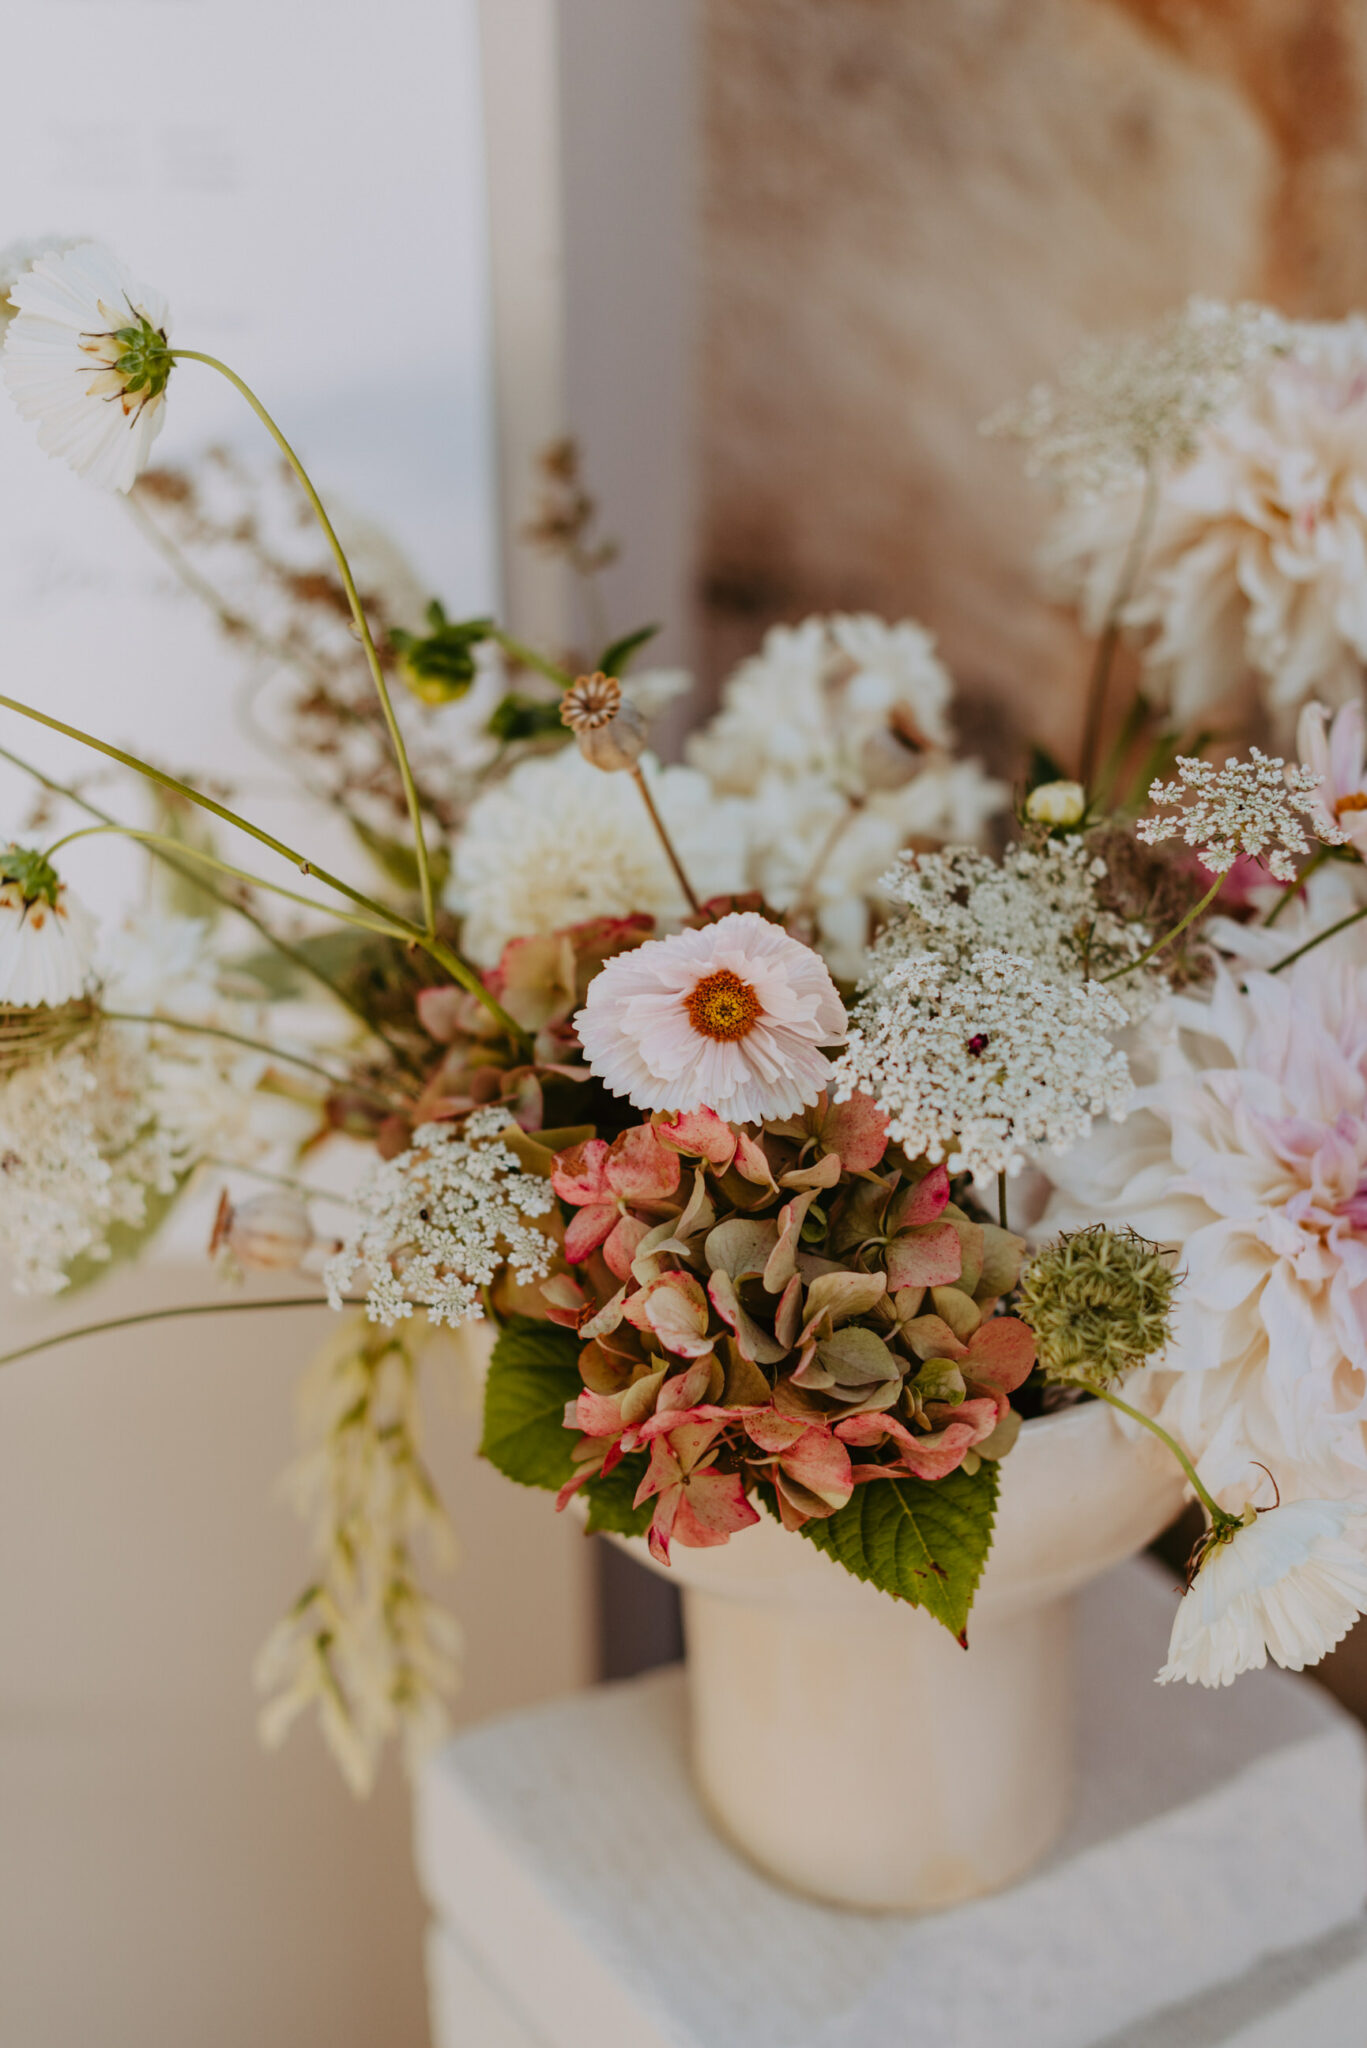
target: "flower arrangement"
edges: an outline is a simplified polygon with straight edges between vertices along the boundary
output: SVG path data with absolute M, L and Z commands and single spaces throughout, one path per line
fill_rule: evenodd
M 364 1790 L 386 1738 L 429 1739 L 457 1670 L 457 1637 L 422 1579 L 448 1529 L 421 1455 L 420 1356 L 432 1330 L 491 1324 L 482 1450 L 501 1471 L 655 1555 L 740 1540 L 763 1516 L 966 1640 L 1006 1461 L 1025 1421 L 1091 1400 L 1162 1439 L 1206 1513 L 1161 1678 L 1220 1684 L 1269 1657 L 1294 1669 L 1324 1654 L 1367 1606 L 1367 989 L 1361 511 L 1362 323 L 1307 329 L 1260 309 L 1194 305 L 1151 336 L 1095 349 L 996 424 L 1024 436 L 1061 493 L 1052 562 L 1099 638 L 1076 777 L 1041 758 L 1012 793 L 954 750 L 951 679 L 924 627 L 846 614 L 772 629 L 674 764 L 651 752 L 651 721 L 688 679 L 636 666 L 653 628 L 546 654 L 487 619 L 451 620 L 372 534 L 347 543 L 280 429 L 233 369 L 171 339 L 166 304 L 93 244 L 26 253 L 8 298 L 3 376 L 46 448 L 113 490 L 276 693 L 303 791 L 346 820 L 366 869 L 335 874 L 213 792 L 8 696 L 0 708 L 80 740 L 156 793 L 153 824 L 128 823 L 44 775 L 30 831 L 0 854 L 0 1242 L 16 1285 L 55 1293 L 142 1249 L 171 1205 L 205 1181 L 221 1189 L 210 1251 L 224 1271 L 300 1270 L 340 1319 L 308 1381 L 297 1491 L 318 1568 L 260 1660 L 270 1737 L 312 1706 L 351 1783 Z M 230 380 L 274 443 L 282 468 L 264 484 L 220 453 L 195 477 L 147 467 L 181 362 Z M 65 879 L 69 847 L 111 832 L 139 841 L 166 885 L 154 911 L 99 935 Z M 1299 764 L 1252 749 L 1216 763 L 1188 720 L 1255 676 L 1279 711 L 1302 705 Z M 548 452 L 535 543 L 563 552 L 590 590 L 611 553 L 567 443 Z M 1109 702 L 1118 648 L 1137 642 L 1144 686 L 1120 714 Z M 321 1147 L 356 1169 L 320 1199 L 298 1170 Z M 256 869 L 226 858 L 211 831 L 255 843 Z

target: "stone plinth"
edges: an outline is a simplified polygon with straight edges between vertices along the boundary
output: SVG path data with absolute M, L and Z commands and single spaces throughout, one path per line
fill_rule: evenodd
M 1083 1770 L 1074 1821 L 1058 1851 L 1020 1886 L 947 1913 L 911 1919 L 826 1909 L 773 1887 L 714 1833 L 690 1789 L 683 1674 L 673 1669 L 515 1716 L 455 1740 L 433 1762 L 419 1791 L 419 1859 L 434 1917 L 430 1956 L 437 2048 L 949 2048 L 1190 2048 L 1224 2042 L 1271 2048 L 1314 2035 L 1319 2048 L 1360 2048 L 1364 1949 L 1355 1926 L 1367 1896 L 1363 1736 L 1314 1686 L 1271 1670 L 1220 1694 L 1153 1686 L 1173 1606 L 1168 1574 L 1134 1563 L 1100 1581 L 1082 1601 L 1080 1698 Z M 886 1745 L 888 1772 L 972 1770 L 954 1751 L 952 1730 L 869 1730 L 869 1742 Z

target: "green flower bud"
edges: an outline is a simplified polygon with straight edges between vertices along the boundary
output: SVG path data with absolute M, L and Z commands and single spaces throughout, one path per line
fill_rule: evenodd
M 435 600 L 427 609 L 430 633 L 417 636 L 393 627 L 387 636 L 399 659 L 399 674 L 408 689 L 421 701 L 435 707 L 458 699 L 466 694 L 476 678 L 475 650 L 491 634 L 492 622 L 484 618 L 455 623 L 448 621 L 441 603 Z
M 1178 1278 L 1163 1248 L 1133 1231 L 1096 1224 L 1074 1233 L 1065 1233 L 1035 1256 L 1022 1276 L 1020 1314 L 1036 1335 L 1039 1371 L 1049 1380 L 1113 1386 L 1163 1347 L 1170 1337 L 1173 1294 Z

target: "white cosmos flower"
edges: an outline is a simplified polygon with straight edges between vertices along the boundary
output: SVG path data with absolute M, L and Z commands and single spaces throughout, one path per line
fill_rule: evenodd
M 1300 1500 L 1263 1513 L 1211 1547 L 1176 1612 L 1167 1662 L 1157 1676 L 1159 1684 L 1182 1680 L 1211 1687 L 1229 1685 L 1242 1671 L 1264 1668 L 1269 1654 L 1280 1666 L 1297 1672 L 1318 1661 L 1343 1638 L 1367 1607 L 1367 1556 L 1345 1537 L 1349 1524 L 1362 1515 L 1363 1505 L 1349 1501 Z
M 830 1065 L 818 1048 L 843 1040 L 846 1024 L 843 1005 L 820 956 L 756 913 L 742 912 L 615 957 L 594 979 L 574 1022 L 590 1066 L 608 1087 L 641 1109 L 680 1112 L 708 1106 L 726 1121 L 745 1123 L 788 1116 L 814 1101 L 830 1080 Z
M 102 486 L 128 491 L 145 465 L 163 420 L 165 387 L 172 363 L 166 350 L 167 308 L 163 297 L 137 281 L 98 243 L 87 243 L 40 257 L 14 284 L 9 299 L 17 310 L 7 329 L 2 365 L 5 381 L 22 415 L 39 423 L 38 444 Z
M 91 982 L 95 932 L 89 914 L 39 855 L 13 847 L 0 854 L 0 993 L 0 1006 L 19 1008 L 62 1005 L 86 993 Z

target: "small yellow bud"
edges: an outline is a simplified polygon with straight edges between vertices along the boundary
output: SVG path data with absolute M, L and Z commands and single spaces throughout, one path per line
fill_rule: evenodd
M 1038 786 L 1030 792 L 1025 805 L 1026 816 L 1032 821 L 1050 826 L 1072 826 L 1080 821 L 1086 809 L 1086 795 L 1081 783 L 1069 780 L 1059 780 Z

